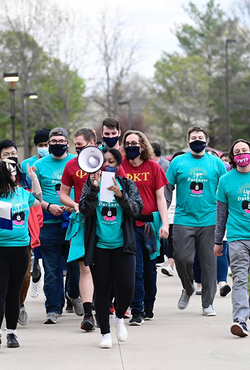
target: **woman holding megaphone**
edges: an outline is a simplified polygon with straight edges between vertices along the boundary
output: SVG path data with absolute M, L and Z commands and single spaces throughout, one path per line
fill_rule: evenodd
M 121 155 L 117 150 L 112 148 L 108 149 L 103 150 L 105 158 L 105 171 L 99 171 L 90 175 L 83 188 L 79 206 L 79 211 L 85 215 L 85 231 L 84 235 L 85 249 L 85 264 L 91 266 L 96 296 L 95 301 L 95 306 L 102 336 L 100 344 L 100 348 L 112 348 L 112 342 L 109 320 L 110 302 L 110 294 L 113 282 L 116 289 L 116 312 L 114 316 L 114 321 L 116 332 L 116 336 L 119 341 L 125 341 L 127 338 L 127 330 L 123 321 L 123 317 L 132 300 L 134 292 L 135 266 L 136 243 L 134 229 L 134 218 L 140 214 L 143 207 L 142 201 L 136 186 L 133 181 L 117 175 L 117 170 L 122 161 Z M 108 182 L 111 177 L 112 183 Z

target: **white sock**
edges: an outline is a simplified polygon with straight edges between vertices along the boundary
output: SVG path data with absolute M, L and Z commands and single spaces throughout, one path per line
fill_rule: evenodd
M 219 284 L 219 287 L 220 289 L 227 284 L 225 281 L 221 281 L 217 284 Z
M 114 314 L 114 319 L 115 323 L 122 323 L 124 321 L 123 318 L 119 318 L 115 315 Z
M 7 327 L 5 330 L 7 334 L 13 334 L 17 335 L 17 330 L 15 329 L 16 330 L 11 329 L 7 329 Z
M 111 333 L 105 333 L 107 334 L 102 334 L 102 338 L 104 339 L 107 338 L 111 338 Z

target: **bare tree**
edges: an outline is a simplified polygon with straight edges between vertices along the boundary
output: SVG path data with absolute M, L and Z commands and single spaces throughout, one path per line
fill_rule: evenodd
M 116 116 L 118 111 L 118 103 L 127 94 L 127 87 L 125 83 L 133 69 L 134 65 L 138 62 L 139 56 L 140 42 L 135 37 L 135 33 L 132 26 L 129 28 L 128 22 L 124 21 L 117 11 L 113 17 L 107 10 L 102 10 L 99 23 L 99 28 L 94 39 L 95 45 L 98 51 L 98 57 L 97 66 L 99 70 L 97 74 L 102 76 L 95 85 L 92 95 L 95 102 L 100 106 L 101 106 L 106 115 L 111 116 L 111 115 Z

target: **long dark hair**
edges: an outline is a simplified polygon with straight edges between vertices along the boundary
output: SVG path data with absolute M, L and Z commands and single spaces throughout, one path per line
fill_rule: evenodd
M 12 179 L 11 177 L 11 173 L 7 168 L 6 164 L 4 161 L 0 161 L 0 198 L 4 198 L 9 196 L 12 192 L 15 192 L 15 187 L 16 187 L 15 183 Z
M 235 141 L 234 142 L 231 147 L 229 151 L 229 155 L 228 153 L 229 159 L 229 164 L 234 168 L 236 168 L 236 165 L 234 161 L 234 155 L 233 151 L 234 147 L 237 143 L 242 142 L 247 144 L 249 148 L 249 152 L 250 150 L 250 142 L 243 139 L 239 139 Z

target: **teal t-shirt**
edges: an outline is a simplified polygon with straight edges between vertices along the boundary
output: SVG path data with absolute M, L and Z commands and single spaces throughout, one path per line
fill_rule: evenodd
M 207 153 L 201 158 L 194 158 L 190 152 L 175 158 L 170 164 L 167 174 L 167 178 L 170 184 L 174 186 L 176 185 L 176 207 L 174 219 L 174 224 L 196 227 L 202 227 L 215 225 L 216 221 L 216 192 L 220 177 L 227 172 L 223 163 L 219 158 Z
M 22 172 L 27 173 L 27 164 L 29 164 L 29 167 L 32 167 L 34 163 L 38 160 L 38 157 L 37 156 L 33 156 L 29 158 L 28 158 L 23 161 L 22 160 L 21 166 Z
M 19 247 L 28 246 L 30 243 L 30 238 L 28 228 L 28 219 L 31 207 L 35 201 L 35 197 L 29 192 L 21 187 L 17 187 L 15 192 L 5 198 L 0 198 L 1 201 L 5 202 L 12 203 L 12 220 L 13 230 L 8 230 L 0 229 L 0 247 L 8 247 L 10 246 L 15 247 Z
M 121 247 L 124 245 L 123 232 L 122 226 L 123 220 L 123 210 L 114 197 L 112 202 L 106 202 L 100 201 L 100 191 L 98 197 L 98 204 L 96 208 L 97 217 L 96 228 L 96 233 L 99 238 L 98 240 L 97 247 L 105 249 L 113 249 Z M 120 189 L 122 188 L 119 183 L 117 179 Z
M 67 162 L 75 157 L 75 155 L 69 153 L 65 158 L 61 159 L 54 159 L 51 154 L 45 157 L 38 160 L 34 163 L 35 171 L 39 180 L 43 195 L 43 200 L 49 203 L 60 205 L 63 205 L 60 201 L 60 192 L 61 180 L 64 169 Z M 45 218 L 43 223 L 57 223 L 61 222 L 61 218 L 55 218 L 49 219 Z M 74 200 L 74 192 L 72 187 L 70 196 Z M 45 210 L 44 213 L 48 213 Z
M 220 179 L 218 190 L 217 199 L 219 201 L 227 204 L 228 206 L 227 233 L 227 238 L 229 242 L 236 240 L 250 240 L 250 173 L 241 173 L 234 169 L 230 171 Z

